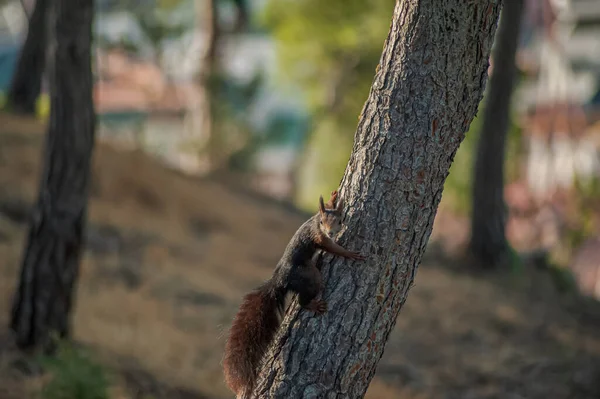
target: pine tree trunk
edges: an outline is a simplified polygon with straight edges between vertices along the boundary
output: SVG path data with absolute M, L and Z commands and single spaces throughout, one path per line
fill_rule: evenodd
M 471 252 L 481 264 L 489 267 L 501 264 L 507 260 L 508 246 L 505 234 L 506 210 L 504 199 L 504 167 L 506 138 L 509 125 L 510 102 L 516 71 L 515 59 L 523 10 L 523 0 L 506 1 L 503 8 L 494 55 L 494 65 L 486 98 L 486 102 L 474 169 L 472 220 L 470 247 Z
M 416 0 L 396 2 L 391 27 L 368 99 L 362 111 L 351 156 L 340 187 L 346 199 L 346 228 L 340 239 L 341 244 L 369 256 L 366 262 L 348 261 L 324 256 L 325 299 L 329 305 L 329 311 L 321 318 L 307 312 L 298 312 L 295 305 L 288 314 L 270 352 L 266 357 L 254 395 L 260 398 L 363 398 L 399 312 L 407 297 L 430 234 L 446 177 L 455 154 L 475 114 L 485 86 L 489 55 L 500 7 L 500 1 Z
M 51 23 L 49 70 L 51 101 L 51 111 L 45 147 L 44 168 L 40 186 L 40 194 L 32 216 L 21 269 L 20 282 L 13 304 L 11 327 L 15 333 L 18 345 L 22 348 L 34 347 L 47 348 L 53 333 L 63 338 L 69 335 L 69 323 L 79 265 L 86 214 L 89 178 L 95 130 L 95 116 L 92 97 L 91 50 L 91 32 L 93 13 L 93 0 L 57 0 L 50 10 Z
M 28 30 L 27 37 L 23 45 L 7 97 L 8 105 L 13 112 L 25 114 L 35 114 L 36 101 L 40 94 L 45 65 L 46 54 L 48 17 L 47 14 L 52 0 L 37 0 L 32 14 L 29 19 Z

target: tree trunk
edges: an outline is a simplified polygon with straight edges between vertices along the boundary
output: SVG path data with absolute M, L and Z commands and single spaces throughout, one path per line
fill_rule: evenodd
M 43 75 L 45 67 L 47 28 L 47 15 L 51 0 L 36 0 L 33 12 L 29 18 L 28 31 L 26 39 L 23 45 L 7 97 L 7 102 L 10 109 L 14 112 L 31 115 L 35 114 L 36 99 L 40 96 Z
M 191 118 L 193 132 L 195 137 L 200 137 L 199 148 L 199 156 L 206 172 L 214 167 L 215 150 L 213 144 L 215 140 L 214 133 L 214 127 L 211 82 L 216 61 L 218 33 L 218 26 L 216 4 L 216 0 L 197 0 L 197 7 L 196 11 L 197 15 L 198 25 L 202 27 L 204 44 L 203 47 L 204 52 L 201 59 L 201 63 L 197 79 L 197 90 L 193 107 Z
M 446 177 L 455 154 L 475 114 L 485 86 L 489 55 L 500 7 L 500 1 L 417 0 L 396 2 L 391 27 L 368 99 L 364 106 L 355 136 L 353 150 L 340 187 L 342 195 L 346 198 L 346 227 L 339 238 L 346 248 L 359 251 L 369 257 L 366 262 L 350 262 L 326 255 L 324 259 L 325 300 L 329 303 L 329 312 L 319 318 L 292 306 L 265 360 L 254 395 L 261 398 L 358 398 L 364 396 L 400 310 L 407 297 L 430 234 Z
M 239 33 L 248 28 L 250 15 L 249 14 L 249 7 L 248 0 L 233 0 L 236 8 L 236 20 L 234 28 L 234 31 Z
M 95 116 L 92 97 L 91 44 L 93 0 L 57 0 L 55 6 L 50 9 L 52 31 L 50 47 L 49 70 L 51 101 L 51 111 L 45 147 L 45 158 L 39 198 L 33 213 L 21 268 L 20 284 L 14 298 L 11 325 L 20 348 L 35 347 L 47 348 L 53 333 L 63 338 L 69 335 L 69 318 L 79 266 L 82 241 L 86 217 L 89 178 L 95 130 Z
M 495 266 L 504 262 L 508 253 L 508 243 L 505 235 L 506 211 L 504 200 L 504 166 L 506 137 L 509 126 L 510 101 L 516 72 L 515 60 L 518 43 L 521 18 L 523 11 L 523 0 L 512 0 L 505 2 L 498 32 L 498 38 L 493 57 L 494 65 L 490 80 L 489 92 L 487 93 L 482 125 L 474 168 L 472 219 L 470 247 L 471 252 L 482 265 Z

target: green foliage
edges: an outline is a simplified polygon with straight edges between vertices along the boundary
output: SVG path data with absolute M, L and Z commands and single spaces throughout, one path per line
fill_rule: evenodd
M 299 183 L 303 185 L 302 189 L 298 191 L 298 204 L 301 208 L 314 211 L 319 195 L 325 196 L 338 186 L 349 158 L 354 135 L 349 132 L 345 135 L 335 134 L 337 126 L 336 118 L 331 118 L 322 118 L 320 122 L 315 128 L 314 133 L 310 136 L 309 141 L 300 163 L 301 167 L 298 178 Z
M 262 19 L 266 27 L 270 29 L 277 40 L 281 79 L 291 81 L 302 88 L 302 93 L 306 98 L 314 129 L 306 144 L 306 155 L 302 166 L 299 192 L 303 197 L 298 198 L 299 205 L 314 208 L 314 198 L 318 198 L 318 194 L 330 192 L 339 182 L 350 154 L 358 117 L 368 94 L 389 28 L 395 0 L 330 0 L 325 2 L 316 0 L 269 0 Z
M 308 138 L 298 178 L 299 185 L 297 202 L 299 206 L 308 209 L 314 208 L 314 199 L 320 194 L 328 193 L 338 185 L 351 151 L 358 116 L 368 95 L 386 36 L 388 32 L 395 1 L 391 0 L 368 1 L 352 0 L 332 0 L 325 2 L 314 0 L 269 0 L 262 20 L 267 27 L 271 29 L 277 40 L 281 74 L 279 78 L 293 81 L 301 87 L 313 120 L 313 132 Z M 481 121 L 475 118 L 456 156 L 444 190 L 444 204 L 459 213 L 468 214 L 470 209 L 472 170 Z M 517 158 L 520 151 L 520 130 L 512 123 L 508 135 L 506 173 L 508 182 L 516 177 L 518 170 Z
M 157 0 L 156 4 L 157 8 L 165 10 L 172 10 L 174 9 L 181 4 L 182 0 Z
M 48 118 L 50 114 L 50 96 L 46 93 L 41 93 L 36 102 L 36 116 L 40 119 L 44 120 Z
M 125 11 L 131 13 L 136 19 L 140 27 L 151 43 L 155 50 L 160 50 L 159 43 L 165 39 L 179 37 L 193 25 L 194 18 L 194 14 L 188 12 L 189 18 L 182 20 L 175 19 L 171 17 L 178 7 L 186 6 L 193 10 L 193 0 L 114 0 L 106 7 L 111 11 Z M 129 53 L 136 54 L 140 51 L 139 44 L 127 37 L 123 37 L 117 42 L 108 42 L 105 37 L 100 36 L 95 38 L 96 44 L 101 47 L 106 49 L 113 48 L 123 49 Z M 98 18 L 102 18 L 101 14 Z
M 325 2 L 315 0 L 270 0 L 263 16 L 263 23 L 272 30 L 277 40 L 281 74 L 280 78 L 292 80 L 298 84 L 306 95 L 309 109 L 313 118 L 313 133 L 309 136 L 298 179 L 300 197 L 296 199 L 300 207 L 312 209 L 314 200 L 320 194 L 329 192 L 338 185 L 351 150 L 358 116 L 368 94 L 389 26 L 394 5 L 394 0 L 365 1 L 355 0 L 332 0 Z M 444 191 L 444 203 L 457 212 L 466 214 L 470 211 L 472 170 L 480 126 L 480 118 L 475 118 L 455 158 Z M 511 124 L 507 139 L 506 175 L 508 181 L 513 180 L 518 174 L 518 157 L 520 153 L 520 131 L 516 125 Z
M 325 2 L 314 0 L 270 0 L 264 15 L 264 21 L 278 39 L 278 50 L 283 78 L 290 78 L 301 85 L 308 96 L 308 106 L 315 112 L 329 111 L 330 102 L 332 91 L 339 90 L 337 97 L 341 99 L 340 109 L 335 112 L 342 120 L 354 128 L 356 119 L 367 96 L 381 52 L 384 40 L 388 32 L 395 1 L 391 0 L 366 1 L 356 0 L 332 0 Z M 342 111 L 353 111 L 350 115 Z
M 35 107 L 36 117 L 44 121 L 49 116 L 50 112 L 50 96 L 46 93 L 41 93 L 39 97 L 37 98 Z M 0 109 L 6 110 L 8 106 L 7 99 L 7 93 L 0 91 Z
M 517 251 L 509 244 L 507 252 L 508 264 L 510 271 L 515 275 L 519 275 L 523 273 L 524 269 L 524 264 L 523 260 L 519 255 Z
M 40 359 L 42 364 L 52 377 L 50 381 L 42 388 L 41 395 L 42 399 L 109 399 L 109 381 L 108 376 L 103 367 L 93 361 L 89 354 L 82 350 L 74 348 L 73 346 L 65 342 L 59 342 L 56 355 L 51 357 L 47 356 Z
M 505 169 L 505 182 L 514 182 L 520 175 L 520 161 L 524 153 L 524 143 L 522 134 L 522 130 L 515 122 L 515 117 L 514 114 L 510 121 L 509 128 L 507 135 L 506 149 L 504 171 Z
M 158 49 L 161 41 L 165 39 L 179 37 L 190 28 L 180 21 L 176 22 L 170 22 L 168 18 L 169 12 L 180 2 L 161 2 L 166 4 L 163 9 L 157 8 L 148 8 L 141 10 L 137 13 L 139 24 L 152 43 L 155 49 Z

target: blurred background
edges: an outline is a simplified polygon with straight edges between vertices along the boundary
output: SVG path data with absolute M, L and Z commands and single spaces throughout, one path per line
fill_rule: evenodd
M 5 107 L 0 119 L 0 398 L 18 399 L 41 396 L 46 399 L 85 398 L 229 398 L 220 366 L 225 334 L 243 294 L 268 277 L 296 228 L 316 209 L 318 196 L 337 188 L 350 155 L 358 117 L 369 90 L 391 20 L 394 0 L 96 0 L 93 61 L 94 98 L 98 119 L 86 244 L 74 309 L 74 337 L 79 349 L 66 349 L 39 370 L 15 349 L 7 326 L 32 204 L 37 195 L 45 129 L 50 107 L 45 76 L 30 108 Z M 600 398 L 600 50 L 600 0 L 526 0 L 515 26 L 521 26 L 515 58 L 517 73 L 509 108 L 503 191 L 507 208 L 506 235 L 512 256 L 504 267 L 473 266 L 467 257 L 470 235 L 475 161 L 486 96 L 455 159 L 446 184 L 428 250 L 366 397 L 372 398 Z M 5 105 L 28 29 L 33 36 L 38 0 L 1 0 L 0 5 L 0 91 Z M 44 28 L 35 41 L 44 47 Z M 490 74 L 498 61 L 492 59 Z

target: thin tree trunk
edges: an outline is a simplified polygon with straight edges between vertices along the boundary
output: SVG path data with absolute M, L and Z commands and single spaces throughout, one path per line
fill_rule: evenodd
M 23 45 L 7 97 L 8 106 L 14 112 L 25 114 L 34 114 L 36 102 L 40 94 L 45 65 L 46 51 L 47 24 L 48 20 L 47 16 L 48 10 L 52 0 L 36 0 L 33 12 L 29 18 L 28 31 L 26 39 Z
M 69 336 L 69 323 L 76 281 L 78 274 L 83 233 L 85 224 L 91 159 L 94 142 L 95 118 L 92 95 L 91 52 L 91 32 L 93 13 L 93 0 L 56 0 L 55 6 L 50 9 L 52 31 L 50 47 L 49 70 L 51 101 L 51 111 L 45 147 L 44 168 L 40 186 L 40 194 L 33 213 L 21 268 L 20 284 L 14 298 L 11 325 L 21 348 L 35 347 L 48 348 L 53 334 L 63 337 Z
M 325 298 L 330 309 L 323 317 L 316 317 L 293 306 L 286 318 L 270 352 L 266 357 L 254 395 L 260 398 L 357 398 L 364 396 L 400 310 L 407 297 L 430 234 L 446 177 L 455 154 L 475 114 L 485 86 L 489 55 L 500 7 L 500 1 L 417 0 L 396 2 L 391 27 L 368 99 L 363 109 L 355 137 L 353 150 L 340 187 L 346 201 L 346 228 L 340 239 L 345 247 L 368 255 L 367 262 L 354 262 L 324 257 Z
M 471 240 L 470 245 L 471 252 L 482 265 L 491 266 L 498 265 L 506 261 L 508 252 L 508 243 L 505 235 L 506 213 L 504 198 L 504 167 L 506 138 L 509 125 L 510 102 L 516 71 L 515 61 L 523 7 L 523 0 L 512 0 L 505 2 L 499 27 L 497 44 L 494 51 L 494 65 L 489 85 L 474 169 Z
M 216 0 L 197 0 L 197 16 L 198 24 L 203 27 L 204 50 L 197 78 L 197 88 L 196 103 L 194 107 L 192 118 L 192 127 L 196 134 L 199 134 L 201 138 L 199 151 L 201 160 L 206 164 L 205 168 L 209 170 L 214 167 L 215 159 L 215 153 L 214 142 L 215 142 L 212 98 L 211 79 L 213 75 L 216 62 L 218 33 L 218 26 L 216 4 Z
M 250 15 L 249 14 L 249 7 L 248 0 L 233 0 L 236 7 L 236 20 L 234 28 L 234 32 L 241 32 L 248 27 Z

